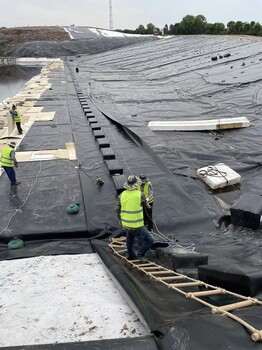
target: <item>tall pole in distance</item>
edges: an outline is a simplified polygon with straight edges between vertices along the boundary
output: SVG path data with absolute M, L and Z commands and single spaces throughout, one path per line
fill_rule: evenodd
M 109 0 L 109 29 L 112 30 L 113 30 L 113 17 L 112 4 L 112 0 Z

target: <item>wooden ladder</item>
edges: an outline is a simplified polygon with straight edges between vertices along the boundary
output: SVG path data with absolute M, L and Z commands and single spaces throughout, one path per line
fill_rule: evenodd
M 251 332 L 251 337 L 254 342 L 262 341 L 262 330 L 257 329 L 239 317 L 229 312 L 242 308 L 258 305 L 262 305 L 262 302 L 255 298 L 248 297 L 235 293 L 226 290 L 206 283 L 176 272 L 150 261 L 142 263 L 139 259 L 133 260 L 128 260 L 126 256 L 124 255 L 127 251 L 125 243 L 125 237 L 121 237 L 119 238 L 113 238 L 109 244 L 110 249 L 111 248 L 115 255 L 125 260 L 136 269 L 142 272 L 158 282 L 162 283 L 169 288 L 183 295 L 187 298 L 192 299 L 210 308 L 212 314 L 219 314 L 224 315 L 234 320 L 239 323 Z M 217 307 L 206 301 L 201 298 L 215 295 L 227 295 L 239 299 L 240 301 L 230 304 Z M 202 291 L 184 291 L 183 288 L 195 288 L 197 287 L 201 287 Z

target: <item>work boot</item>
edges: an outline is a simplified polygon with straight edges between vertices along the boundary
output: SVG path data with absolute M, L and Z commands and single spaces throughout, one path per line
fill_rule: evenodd
M 144 256 L 137 256 L 137 258 L 141 261 L 139 262 L 146 263 L 148 262 L 148 259 Z
M 128 256 L 127 259 L 128 260 L 134 260 L 138 259 L 136 255 L 134 253 L 132 256 Z
M 16 182 L 15 185 L 12 186 L 17 186 L 21 184 L 21 182 Z

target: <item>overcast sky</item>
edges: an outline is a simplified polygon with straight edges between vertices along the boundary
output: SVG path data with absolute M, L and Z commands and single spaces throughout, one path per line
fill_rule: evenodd
M 151 22 L 159 28 L 163 28 L 165 24 L 173 24 L 181 21 L 183 17 L 189 14 L 195 16 L 199 14 L 204 15 L 209 23 L 221 22 L 227 24 L 230 20 L 248 22 L 254 21 L 262 23 L 262 0 L 112 0 L 113 8 L 113 25 L 114 29 L 135 29 L 141 24 L 145 25 Z M 109 28 L 109 0 L 0 0 L 1 9 L 0 26 L 12 27 L 16 26 L 57 25 L 68 25 L 72 24 L 105 28 Z

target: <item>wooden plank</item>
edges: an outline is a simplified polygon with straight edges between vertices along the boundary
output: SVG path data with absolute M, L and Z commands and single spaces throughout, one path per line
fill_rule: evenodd
M 212 314 L 223 313 L 223 311 L 230 311 L 238 309 L 243 308 L 254 305 L 256 304 L 255 299 L 254 301 L 251 297 L 250 299 L 243 301 L 235 303 L 222 306 L 218 307 L 215 307 L 211 309 Z
M 16 152 L 16 158 L 18 162 L 41 161 L 51 160 L 60 159 L 67 159 L 72 160 L 69 158 L 69 154 L 68 149 L 59 149 L 57 150 L 50 150 L 32 151 L 20 152 Z
M 66 148 L 68 152 L 68 156 L 70 160 L 77 160 L 76 152 L 74 143 L 70 142 L 72 143 L 66 143 Z
M 54 119 L 55 113 L 56 112 L 38 112 L 40 113 L 33 114 L 29 114 L 29 120 L 32 121 L 50 121 Z
M 182 279 L 186 279 L 188 277 L 181 275 L 178 276 L 176 275 L 172 276 L 166 277 L 161 277 L 161 280 L 166 281 L 178 280 Z
M 223 294 L 224 292 L 224 290 L 218 288 L 218 289 L 204 291 L 198 292 L 193 292 L 187 293 L 186 297 L 190 298 L 190 297 L 194 296 L 195 297 L 200 297 L 214 295 Z
M 43 107 L 32 107 L 28 109 L 26 113 L 38 113 L 42 111 L 43 109 Z
M 167 274 L 174 274 L 174 272 L 170 270 L 165 270 L 161 271 L 151 272 L 152 275 L 156 275 Z
M 202 282 L 200 281 L 195 281 L 197 282 L 193 282 L 177 283 L 169 285 L 172 287 L 179 288 L 185 287 L 196 286 L 198 286 L 202 284 Z

